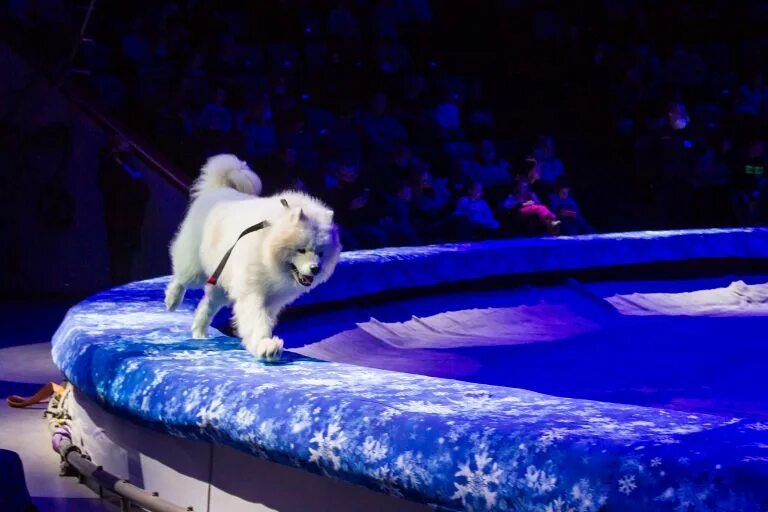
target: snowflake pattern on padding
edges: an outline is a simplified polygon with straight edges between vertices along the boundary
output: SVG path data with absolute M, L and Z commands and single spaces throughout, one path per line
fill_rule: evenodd
M 340 453 L 346 441 L 345 433 L 341 430 L 341 426 L 335 423 L 331 423 L 326 430 L 315 432 L 309 442 L 317 446 L 309 448 L 310 455 L 309 462 L 314 462 L 320 464 L 324 459 L 330 462 L 335 470 L 340 469 L 341 464 Z
M 637 484 L 635 482 L 635 475 L 626 475 L 619 479 L 618 484 L 619 488 L 619 492 L 629 495 L 637 488 Z
M 452 497 L 454 499 L 460 499 L 463 505 L 475 509 L 478 499 L 482 501 L 485 509 L 490 510 L 496 505 L 497 497 L 496 489 L 500 483 L 502 472 L 497 463 L 493 462 L 486 452 L 475 454 L 473 461 L 461 465 L 455 475 L 457 479 L 454 483 L 456 490 Z
M 190 340 L 188 332 L 195 304 L 195 291 L 173 314 L 161 311 L 166 277 L 132 284 L 91 297 L 70 310 L 53 339 L 53 359 L 79 392 L 125 417 L 182 438 L 227 445 L 257 457 L 315 472 L 445 510 L 529 510 L 537 512 L 596 512 L 601 510 L 657 510 L 664 511 L 760 511 L 768 499 L 768 487 L 746 486 L 768 475 L 768 424 L 750 420 L 550 396 L 521 389 L 497 387 L 306 359 L 288 352 L 280 365 L 261 364 L 241 348 L 239 340 L 220 335 L 208 340 Z

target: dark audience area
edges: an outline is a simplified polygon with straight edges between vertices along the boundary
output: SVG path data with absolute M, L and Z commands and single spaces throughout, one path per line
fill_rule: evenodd
M 766 82 L 768 7 L 765 2 L 596 0 L 579 2 L 509 0 L 444 2 L 421 0 L 286 1 L 282 2 L 98 1 L 76 52 L 61 51 L 69 71 L 67 81 L 124 122 L 193 178 L 207 155 L 234 152 L 262 176 L 268 194 L 288 187 L 304 190 L 327 201 L 336 211 L 346 249 L 526 236 L 578 235 L 602 231 L 759 225 L 766 221 L 766 128 L 768 93 Z M 14 29 L 30 37 L 68 32 L 49 28 L 65 18 L 78 30 L 84 13 L 63 2 L 61 17 L 46 16 L 39 2 L 28 0 L 7 4 Z

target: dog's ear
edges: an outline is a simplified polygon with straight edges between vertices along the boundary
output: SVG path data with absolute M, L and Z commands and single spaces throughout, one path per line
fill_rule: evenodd
M 298 223 L 304 220 L 306 220 L 306 217 L 302 209 L 303 208 L 293 208 L 290 213 L 290 218 L 293 223 Z

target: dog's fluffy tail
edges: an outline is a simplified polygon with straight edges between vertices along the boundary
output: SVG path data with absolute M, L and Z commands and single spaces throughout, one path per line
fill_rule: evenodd
M 247 194 L 258 196 L 262 189 L 262 184 L 260 179 L 248 166 L 246 162 L 242 161 L 233 154 L 219 154 L 209 158 L 201 170 L 201 174 L 192 186 L 191 195 L 195 198 L 208 191 L 221 188 L 231 188 Z

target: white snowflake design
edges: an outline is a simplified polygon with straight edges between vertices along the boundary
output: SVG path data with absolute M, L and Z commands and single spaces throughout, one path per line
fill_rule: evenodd
M 548 475 L 545 470 L 538 470 L 535 466 L 531 465 L 527 468 L 524 478 L 527 486 L 541 495 L 554 489 L 558 478 L 554 475 Z
M 662 461 L 660 457 L 654 457 L 650 462 L 651 467 L 657 467 L 661 465 L 662 463 Z
M 460 437 L 467 433 L 469 429 L 469 424 L 464 423 L 457 425 L 452 425 L 450 430 L 446 437 L 452 442 L 455 443 L 460 439 Z
M 399 455 L 395 461 L 395 467 L 400 473 L 399 478 L 404 484 L 413 488 L 417 488 L 430 484 L 430 475 L 420 454 L 415 455 L 411 450 Z
M 558 428 L 553 428 L 542 431 L 540 436 L 538 439 L 537 444 L 539 451 L 543 451 L 550 446 L 556 441 L 563 440 L 568 432 L 568 429 Z
M 227 412 L 222 399 L 217 397 L 204 406 L 199 412 L 197 418 L 197 426 L 200 428 L 204 428 L 210 425 L 217 423 Z
M 558 497 L 544 507 L 543 512 L 575 512 L 574 508 L 569 506 L 566 502 L 562 497 Z
M 294 434 L 302 431 L 308 428 L 312 425 L 312 415 L 309 406 L 305 406 L 296 407 L 296 409 L 293 413 L 291 422 L 292 424 L 291 430 Z
M 385 424 L 392 420 L 394 417 L 402 415 L 404 412 L 393 408 L 387 408 L 380 414 L 379 419 L 380 423 Z
M 326 431 L 316 431 L 310 441 L 310 443 L 317 444 L 316 448 L 309 448 L 310 456 L 309 462 L 315 462 L 319 464 L 324 459 L 330 461 L 333 466 L 334 470 L 339 470 L 341 466 L 341 462 L 339 453 L 342 449 L 346 441 L 346 435 L 341 429 L 340 425 L 336 423 L 332 423 L 328 427 Z
M 474 463 L 475 469 L 471 469 L 472 463 L 468 462 L 459 466 L 459 470 L 454 474 L 458 478 L 454 485 L 457 491 L 452 495 L 452 499 L 460 499 L 465 507 L 471 499 L 483 499 L 486 509 L 490 509 L 496 504 L 497 494 L 496 490 L 500 483 L 502 471 L 494 461 L 488 456 L 487 452 L 482 452 L 474 456 Z M 460 480 L 467 480 L 461 484 Z
M 570 495 L 576 506 L 576 510 L 579 512 L 591 512 L 598 509 L 598 507 L 605 503 L 607 498 L 604 496 L 599 496 L 595 500 L 595 493 L 587 479 L 581 479 L 572 486 Z
M 372 475 L 378 482 L 379 488 L 384 492 L 392 496 L 401 497 L 403 496 L 397 484 L 397 477 L 394 475 L 389 466 L 385 465 L 376 469 Z
M 386 444 L 373 438 L 372 436 L 367 436 L 362 445 L 361 450 L 366 459 L 371 462 L 377 462 L 385 458 L 388 450 Z
M 619 492 L 629 495 L 637 488 L 637 484 L 635 482 L 635 475 L 626 475 L 618 480 Z

